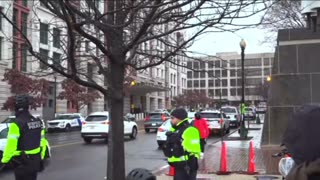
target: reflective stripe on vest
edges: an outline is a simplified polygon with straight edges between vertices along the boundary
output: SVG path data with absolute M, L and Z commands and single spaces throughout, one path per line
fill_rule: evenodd
M 187 161 L 188 160 L 188 156 L 184 156 L 176 157 L 173 156 L 168 158 L 168 162 L 172 162 L 170 163 L 174 162 L 178 162 Z

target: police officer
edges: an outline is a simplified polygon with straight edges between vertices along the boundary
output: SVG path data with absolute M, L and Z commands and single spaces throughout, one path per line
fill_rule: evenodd
M 198 160 L 200 157 L 201 150 L 200 145 L 200 138 L 199 131 L 194 127 L 190 125 L 188 119 L 188 115 L 185 109 L 181 108 L 176 108 L 178 109 L 173 110 L 171 114 L 171 122 L 172 126 L 171 130 L 167 134 L 167 140 L 163 150 L 166 157 L 168 157 L 168 161 L 169 165 L 174 167 L 175 171 L 174 180 L 196 180 L 197 171 L 198 167 Z
M 12 164 L 14 168 L 15 180 L 37 180 L 37 174 L 41 169 L 41 139 L 42 123 L 39 118 L 35 118 L 29 113 L 29 108 L 31 97 L 27 95 L 19 95 L 15 97 L 15 114 L 16 118 L 14 122 L 10 124 L 7 139 L 8 139 L 7 144 L 5 148 L 1 162 L 4 164 Z

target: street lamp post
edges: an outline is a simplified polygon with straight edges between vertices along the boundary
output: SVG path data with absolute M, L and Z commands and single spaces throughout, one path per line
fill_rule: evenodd
M 241 53 L 241 63 L 242 85 L 242 92 L 241 103 L 240 107 L 241 113 L 240 132 L 240 137 L 243 138 L 247 138 L 248 131 L 245 126 L 244 115 L 245 100 L 245 96 L 244 91 L 245 91 L 244 78 L 244 51 L 246 47 L 246 44 L 244 40 L 242 39 L 240 43 Z

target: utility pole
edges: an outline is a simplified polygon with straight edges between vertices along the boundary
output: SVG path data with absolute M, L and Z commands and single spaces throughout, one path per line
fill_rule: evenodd
M 246 47 L 246 44 L 244 40 L 242 39 L 240 43 L 241 51 L 241 65 L 242 83 L 242 93 L 240 109 L 241 113 L 240 133 L 240 137 L 243 138 L 247 138 L 248 131 L 245 126 L 244 114 L 245 112 L 245 86 L 244 81 L 245 83 L 244 70 L 244 51 Z

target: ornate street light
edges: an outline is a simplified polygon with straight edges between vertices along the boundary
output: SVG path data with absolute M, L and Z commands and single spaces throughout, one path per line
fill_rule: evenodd
M 246 47 L 246 43 L 243 39 L 240 41 L 241 55 L 241 63 L 242 85 L 242 93 L 240 109 L 241 113 L 240 130 L 240 137 L 243 138 L 247 138 L 248 131 L 245 126 L 244 116 L 245 110 L 245 97 L 244 90 L 245 92 L 244 78 L 245 80 L 244 73 L 244 52 Z

